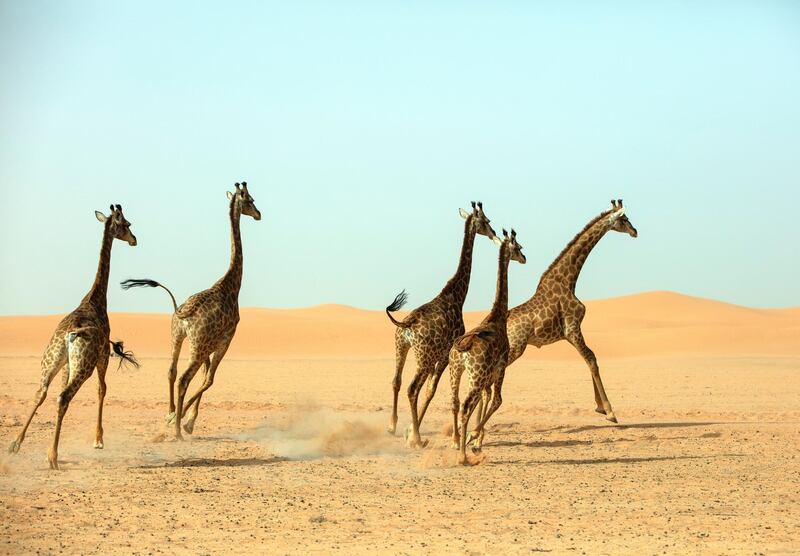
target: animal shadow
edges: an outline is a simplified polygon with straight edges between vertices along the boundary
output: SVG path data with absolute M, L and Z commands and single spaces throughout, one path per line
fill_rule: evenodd
M 237 467 L 260 466 L 268 465 L 288 461 L 288 458 L 280 457 L 272 457 L 270 458 L 231 458 L 225 459 L 203 458 L 188 458 L 156 465 L 149 465 L 137 466 L 141 469 L 176 468 L 215 467 Z

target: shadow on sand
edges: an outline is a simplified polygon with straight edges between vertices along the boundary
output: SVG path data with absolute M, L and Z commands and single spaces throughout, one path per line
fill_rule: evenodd
M 202 458 L 189 458 L 171 462 L 155 465 L 147 465 L 137 466 L 138 469 L 182 468 L 203 467 L 234 467 L 263 466 L 288 461 L 288 458 L 278 457 L 270 458 L 234 458 L 224 459 Z
M 570 434 L 591 431 L 611 429 L 621 430 L 630 429 L 664 429 L 675 428 L 696 427 L 731 424 L 738 424 L 730 422 L 718 422 L 709 421 L 705 422 L 659 422 L 643 423 L 621 424 L 595 425 L 588 425 L 572 428 L 563 428 L 559 432 Z
M 733 458 L 744 457 L 746 454 L 717 454 L 719 455 L 699 456 L 688 455 L 684 456 L 664 456 L 642 457 L 597 458 L 581 459 L 564 459 L 532 461 L 524 462 L 517 460 L 492 461 L 492 465 L 515 464 L 529 465 L 529 466 L 546 464 L 557 465 L 588 465 L 611 464 L 628 464 L 643 463 L 665 461 L 688 460 L 698 460 L 722 458 Z

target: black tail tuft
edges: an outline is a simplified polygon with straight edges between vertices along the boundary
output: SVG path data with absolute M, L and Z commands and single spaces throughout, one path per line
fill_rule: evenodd
M 406 304 L 408 296 L 405 290 L 404 290 L 398 294 L 390 305 L 386 307 L 386 311 L 391 312 L 398 311 Z
M 132 351 L 125 351 L 123 341 L 111 341 L 113 351 L 113 355 L 120 358 L 118 369 L 119 369 L 124 365 L 130 364 L 137 369 L 141 366 Z
M 152 287 L 158 287 L 162 285 L 154 280 L 146 279 L 129 279 L 121 282 L 120 284 L 123 290 L 127 290 L 133 287 L 141 287 L 145 286 Z

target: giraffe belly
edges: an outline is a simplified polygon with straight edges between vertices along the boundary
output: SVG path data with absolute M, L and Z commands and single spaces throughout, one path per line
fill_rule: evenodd
M 553 319 L 538 323 L 537 323 L 527 341 L 528 345 L 532 345 L 538 348 L 555 342 L 559 340 L 563 337 L 563 332 L 559 322 Z

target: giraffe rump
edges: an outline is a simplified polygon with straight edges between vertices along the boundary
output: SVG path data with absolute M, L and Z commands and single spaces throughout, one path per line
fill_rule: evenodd
M 407 322 L 397 321 L 390 313 L 401 309 L 407 301 L 408 296 L 405 290 L 404 290 L 398 294 L 390 305 L 386 307 L 386 314 L 395 326 L 403 328 L 409 328 L 413 323 Z
M 124 365 L 130 364 L 136 369 L 140 368 L 140 364 L 132 351 L 125 351 L 122 339 L 117 341 L 110 341 L 112 348 L 112 354 L 120 359 L 118 369 L 119 369 Z

